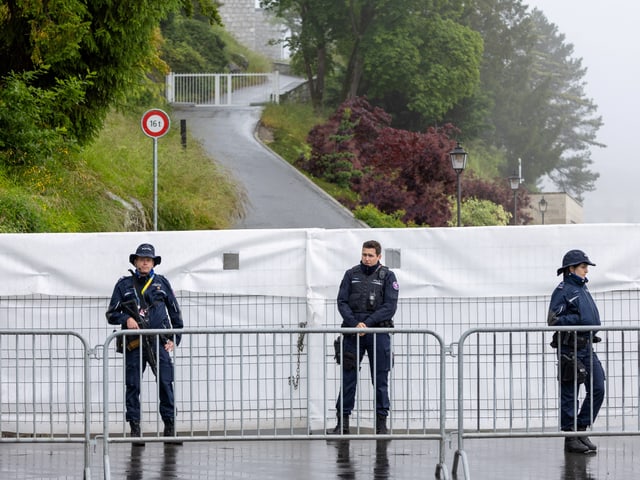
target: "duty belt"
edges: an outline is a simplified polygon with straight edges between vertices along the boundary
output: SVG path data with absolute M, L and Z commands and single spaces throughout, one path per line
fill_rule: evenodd
M 558 344 L 557 338 L 560 333 L 562 341 L 561 343 L 563 346 L 574 347 L 574 346 L 578 349 L 584 348 L 591 343 L 597 343 L 601 341 L 601 338 L 595 335 L 594 334 L 592 339 L 590 332 L 585 335 L 576 334 L 576 332 L 555 332 L 551 344 L 552 348 L 557 348 Z

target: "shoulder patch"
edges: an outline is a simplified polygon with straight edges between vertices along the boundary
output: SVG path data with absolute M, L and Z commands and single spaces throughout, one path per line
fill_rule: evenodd
M 399 285 L 397 281 L 394 281 L 392 284 L 392 288 L 397 291 L 399 290 Z

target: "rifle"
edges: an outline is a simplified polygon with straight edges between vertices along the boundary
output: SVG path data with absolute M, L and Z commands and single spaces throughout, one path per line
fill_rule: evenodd
M 122 302 L 121 305 L 123 312 L 129 314 L 138 324 L 141 330 L 150 328 L 148 320 L 140 315 L 136 301 L 132 299 L 125 302 Z M 151 335 L 142 335 L 143 343 L 143 347 L 146 351 L 149 365 L 155 377 L 157 377 L 157 367 L 156 348 Z M 139 339 L 135 339 L 127 344 L 127 349 L 131 350 L 135 348 L 139 345 Z

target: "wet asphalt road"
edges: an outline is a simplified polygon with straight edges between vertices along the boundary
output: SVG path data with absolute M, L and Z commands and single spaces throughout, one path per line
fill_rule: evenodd
M 182 106 L 174 108 L 173 123 L 185 118 L 188 131 L 201 142 L 210 155 L 231 174 L 243 189 L 248 199 L 246 216 L 237 223 L 233 228 L 248 229 L 291 228 L 365 228 L 364 224 L 354 218 L 350 212 L 316 186 L 294 168 L 259 142 L 254 134 L 263 107 L 258 106 L 230 107 L 208 107 Z
M 232 441 L 186 442 L 180 446 L 149 443 L 142 448 L 119 443 L 109 445 L 111 478 L 133 480 L 160 479 L 190 479 L 325 480 L 329 479 L 392 480 L 434 479 L 438 456 L 437 442 L 425 440 L 348 440 L 264 441 Z M 564 454 L 562 438 L 530 439 L 474 439 L 465 441 L 469 468 L 469 478 L 477 480 L 633 480 L 638 478 L 640 437 L 591 437 L 600 446 L 597 455 Z M 80 444 L 2 444 L 0 450 L 0 479 L 83 479 L 83 450 Z M 98 441 L 91 455 L 91 479 L 104 479 L 102 444 Z M 446 451 L 447 471 L 452 474 L 454 448 Z M 465 478 L 463 470 L 459 467 L 457 479 Z

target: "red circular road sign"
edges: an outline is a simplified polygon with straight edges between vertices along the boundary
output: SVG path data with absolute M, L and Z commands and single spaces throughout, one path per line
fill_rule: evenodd
M 170 125 L 170 120 L 168 115 L 164 111 L 157 109 L 151 109 L 144 113 L 141 122 L 141 126 L 144 133 L 148 136 L 154 138 L 158 138 L 163 136 L 168 132 Z

